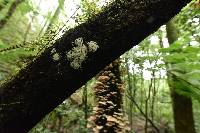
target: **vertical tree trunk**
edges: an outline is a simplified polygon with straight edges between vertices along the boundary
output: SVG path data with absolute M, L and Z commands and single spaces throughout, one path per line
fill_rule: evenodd
M 23 0 L 16 0 L 11 4 L 10 8 L 9 8 L 7 13 L 5 17 L 0 20 L 0 28 L 1 30 L 8 21 L 11 16 L 12 16 L 16 9 L 18 5 L 22 3 L 23 2 L 25 1 Z
M 53 24 L 55 24 L 55 23 L 58 19 L 59 15 L 63 5 L 64 5 L 65 0 L 61 0 L 61 4 L 60 2 L 59 4 L 55 11 L 53 15 L 50 19 L 50 20 L 47 18 L 44 25 L 39 32 L 38 36 L 39 38 L 42 34 L 45 28 L 46 28 L 46 30 L 44 34 L 50 35 L 49 34 L 50 30 L 53 28 Z
M 83 96 L 82 100 L 83 98 L 84 108 L 84 112 L 85 114 L 84 113 L 85 124 L 85 128 L 87 128 L 87 124 L 88 112 L 87 98 L 87 84 L 86 84 L 83 89 Z
M 156 81 L 155 74 L 155 70 L 153 70 L 152 74 L 153 78 L 152 76 L 153 79 L 152 83 L 153 82 L 152 92 L 152 96 L 151 107 L 150 111 L 151 115 L 151 119 L 154 123 L 154 112 L 155 106 L 156 92 Z
M 150 84 L 148 88 L 148 92 L 145 93 L 147 93 L 145 99 L 145 133 L 147 133 L 148 126 L 149 112 L 148 114 L 149 110 L 148 112 L 149 107 L 149 103 L 151 95 L 152 85 L 152 83 L 153 79 L 151 78 Z
M 63 5 L 64 7 L 64 4 L 65 0 L 61 0 L 61 4 L 60 2 L 58 6 L 56 9 L 56 10 L 53 15 L 51 19 L 50 18 L 49 26 L 48 24 L 46 31 L 48 32 L 52 27 L 53 29 L 53 24 L 55 24 L 55 23 L 58 19 L 60 12 L 62 8 Z
M 129 95 L 134 98 L 134 97 L 132 93 L 132 86 L 131 79 L 129 71 L 129 67 L 128 60 L 129 59 L 125 58 L 125 61 L 127 73 L 128 78 L 127 76 L 128 80 L 127 78 L 128 82 L 128 95 Z M 133 102 L 130 102 L 129 100 L 129 115 L 130 127 L 132 131 L 133 129 L 132 125 L 133 127 L 133 111 L 132 113 L 133 106 Z
M 37 15 L 34 13 L 31 15 L 31 20 L 28 25 L 24 35 L 23 43 L 25 46 L 26 41 L 27 43 L 27 38 L 29 33 L 31 30 L 32 25 Z M 43 0 L 39 0 L 39 2 L 37 6 L 38 7 L 40 7 L 41 1 Z
M 98 103 L 96 107 L 94 107 L 94 115 L 90 117 L 90 120 L 94 122 L 93 131 L 96 133 L 104 133 L 108 132 L 109 133 L 113 133 L 124 132 L 124 129 L 125 125 L 123 120 L 122 105 L 121 107 L 122 101 L 122 95 L 123 89 L 120 77 L 119 66 L 119 60 L 116 60 L 99 73 L 97 79 L 97 83 L 95 87 L 94 88 L 94 92 L 96 96 Z
M 169 87 L 170 87 L 172 101 L 173 105 L 174 119 L 175 125 L 175 129 L 176 133 L 195 133 L 195 129 L 193 117 L 192 102 L 191 98 L 186 97 L 175 92 L 175 87 L 177 86 L 172 86 L 174 85 L 169 83 Z M 169 44 L 171 44 L 177 40 L 178 38 L 178 34 L 177 32 L 178 30 L 174 24 L 174 23 L 172 20 L 168 22 L 166 26 L 167 36 Z M 170 82 L 170 80 L 173 80 L 173 77 L 168 74 L 168 78 L 171 79 L 167 82 Z

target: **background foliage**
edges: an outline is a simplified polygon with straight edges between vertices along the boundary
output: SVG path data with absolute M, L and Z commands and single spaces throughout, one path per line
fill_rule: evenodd
M 196 132 L 200 132 L 200 43 L 200 7 L 198 1 L 194 1 L 186 7 L 182 11 L 175 19 L 175 23 L 179 30 L 179 39 L 170 46 L 167 41 L 165 26 L 160 27 L 158 31 L 151 35 L 138 45 L 120 57 L 122 61 L 120 66 L 121 74 L 125 90 L 123 100 L 123 112 L 124 116 L 129 122 L 130 132 L 144 131 L 145 126 L 150 130 L 154 125 L 160 130 L 168 130 L 168 132 L 174 132 L 174 126 L 172 104 L 168 83 L 176 86 L 176 92 L 187 97 L 192 98 Z M 0 30 L 0 81 L 3 82 L 16 73 L 29 62 L 33 60 L 42 50 L 53 42 L 63 34 L 68 29 L 86 21 L 88 18 L 92 18 L 94 14 L 99 12 L 108 5 L 112 1 L 93 0 L 85 0 L 79 1 L 59 0 L 55 1 L 51 0 L 50 4 L 45 0 L 25 0 L 18 4 L 16 8 L 7 19 L 5 25 Z M 94 78 L 84 86 L 67 100 L 49 114 L 35 127 L 29 133 L 49 133 L 70 132 L 75 133 L 80 132 L 89 132 L 87 125 L 88 118 L 92 113 L 92 109 L 96 104 L 93 92 L 93 87 L 96 81 Z M 0 21 L 3 21 L 8 13 L 10 8 L 15 0 L 0 0 Z M 166 72 L 167 71 L 175 77 L 173 81 L 169 81 Z M 165 67 L 170 64 L 169 68 Z

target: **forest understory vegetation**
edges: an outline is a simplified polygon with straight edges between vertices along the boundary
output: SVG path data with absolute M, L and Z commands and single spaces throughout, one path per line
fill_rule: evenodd
M 141 8 L 144 10 L 146 5 L 152 2 L 151 0 L 137 0 L 133 1 L 109 0 L 55 0 L 50 1 L 46 0 L 0 0 L 0 84 L 3 85 L 15 78 L 19 78 L 22 70 L 31 64 L 33 64 L 29 69 L 27 76 L 23 81 L 30 78 L 35 80 L 21 83 L 25 85 L 37 81 L 34 85 L 35 90 L 39 90 L 38 86 L 46 79 L 44 86 L 52 85 L 53 82 L 62 84 L 55 84 L 49 91 L 50 95 L 44 95 L 48 90 L 41 91 L 41 95 L 33 91 L 32 95 L 28 95 L 31 90 L 24 91 L 25 98 L 21 97 L 15 97 L 15 86 L 8 94 L 12 98 L 4 103 L 4 86 L 0 87 L 0 133 L 7 133 L 9 127 L 6 122 L 11 123 L 9 115 L 5 116 L 3 110 L 11 106 L 16 106 L 17 111 L 22 107 L 17 105 L 26 100 L 34 104 L 33 98 L 38 95 L 44 97 L 41 104 L 49 106 L 49 108 L 43 108 L 46 112 L 40 112 L 40 105 L 38 104 L 39 108 L 32 111 L 28 104 L 23 104 L 28 107 L 19 115 L 38 112 L 38 118 L 46 115 L 39 123 L 37 118 L 30 124 L 24 125 L 25 133 L 34 123 L 38 123 L 27 132 L 32 133 L 115 133 L 200 133 L 200 19 L 200 0 L 193 0 L 184 7 L 181 12 L 160 27 L 153 33 L 143 40 L 142 37 L 150 33 L 150 29 L 138 29 L 130 25 L 129 20 L 121 25 L 119 23 L 123 20 L 130 19 L 137 25 L 137 20 L 143 19 L 141 11 L 141 17 L 135 18 L 135 16 L 124 16 L 131 11 Z M 123 54 L 118 47 L 125 51 L 129 45 L 125 46 L 124 42 L 130 42 L 134 39 L 127 40 L 133 36 L 128 34 L 132 32 L 132 28 L 139 30 L 132 35 L 137 37 L 143 42 L 133 42 L 134 46 L 130 50 Z M 155 16 L 150 16 L 143 26 L 147 26 L 157 22 L 160 24 Z M 103 17 L 99 23 L 94 19 L 100 16 L 111 16 L 115 16 L 108 19 Z M 57 87 L 62 87 L 65 83 L 70 85 L 66 87 L 66 92 Z M 98 62 L 100 57 L 105 57 L 105 61 L 95 66 Z M 101 51 L 106 50 L 109 55 L 116 55 L 109 58 Z M 128 7 L 132 1 L 135 5 L 129 9 L 122 9 Z M 35 62 L 41 65 L 36 69 L 33 68 Z M 112 60 L 118 55 L 118 51 L 120 55 L 117 60 Z M 143 1 L 145 6 L 137 7 L 137 4 L 141 5 Z M 89 33 L 88 29 L 92 29 L 93 33 Z M 100 71 L 99 68 L 103 68 L 107 62 L 106 67 Z M 44 59 L 48 59 L 43 62 L 38 59 Z M 99 70 L 98 74 L 94 75 L 97 69 Z M 149 30 L 148 32 L 143 34 L 144 30 Z M 62 103 L 53 110 L 52 109 L 60 103 Z M 50 114 L 43 114 L 51 110 Z M 18 87 L 19 93 L 23 92 Z M 93 22 L 97 25 L 93 25 L 89 23 Z M 117 47 L 111 47 L 114 43 Z M 47 54 L 43 54 L 47 51 L 51 52 Z M 78 90 L 75 88 L 81 84 Z M 52 99 L 58 99 L 55 103 Z M 159 6 L 158 11 L 162 12 Z M 112 9 L 114 12 L 107 12 Z M 15 100 L 16 102 L 6 103 Z M 185 0 L 185 4 L 190 1 Z M 89 70 L 84 68 L 89 66 Z M 36 72 L 39 76 L 34 76 Z M 67 92 L 70 88 L 72 92 Z M 67 99 L 63 101 L 65 95 Z M 6 118 L 5 123 L 2 118 Z M 167 0 L 159 0 L 165 2 Z M 38 71 L 41 67 L 41 72 Z M 105 20 L 109 22 L 102 22 Z M 70 46 L 67 44 L 71 42 Z

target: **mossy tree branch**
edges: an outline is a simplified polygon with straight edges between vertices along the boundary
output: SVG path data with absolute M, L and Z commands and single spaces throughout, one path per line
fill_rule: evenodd
M 52 47 L 48 48 L 30 64 L 11 80 L 4 84 L 0 89 L 0 131 L 5 133 L 12 132 L 21 132 L 19 133 L 27 132 L 47 114 L 73 93 L 101 70 L 115 59 L 116 59 L 122 54 L 140 42 L 149 35 L 158 29 L 162 25 L 168 21 L 182 9 L 190 0 L 116 0 L 116 2 L 112 4 L 101 13 L 87 22 L 75 28 L 68 31 L 63 37 L 56 41 Z M 66 57 L 66 53 L 72 49 L 72 44 L 76 39 L 82 37 L 85 44 L 90 41 L 95 41 L 99 47 L 96 52 L 87 54 L 87 59 L 83 61 L 80 69 L 73 69 Z M 53 60 L 51 51 L 53 47 L 60 56 L 59 60 Z

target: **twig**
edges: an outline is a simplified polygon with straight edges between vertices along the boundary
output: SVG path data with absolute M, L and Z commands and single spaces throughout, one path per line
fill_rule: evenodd
M 139 106 L 135 100 L 134 100 L 132 96 L 125 95 L 135 104 L 135 105 L 142 115 L 146 118 L 147 118 L 147 119 L 152 126 L 154 127 L 157 132 L 157 133 L 161 133 L 160 132 L 157 126 L 153 123 L 151 119 L 149 119 Z

